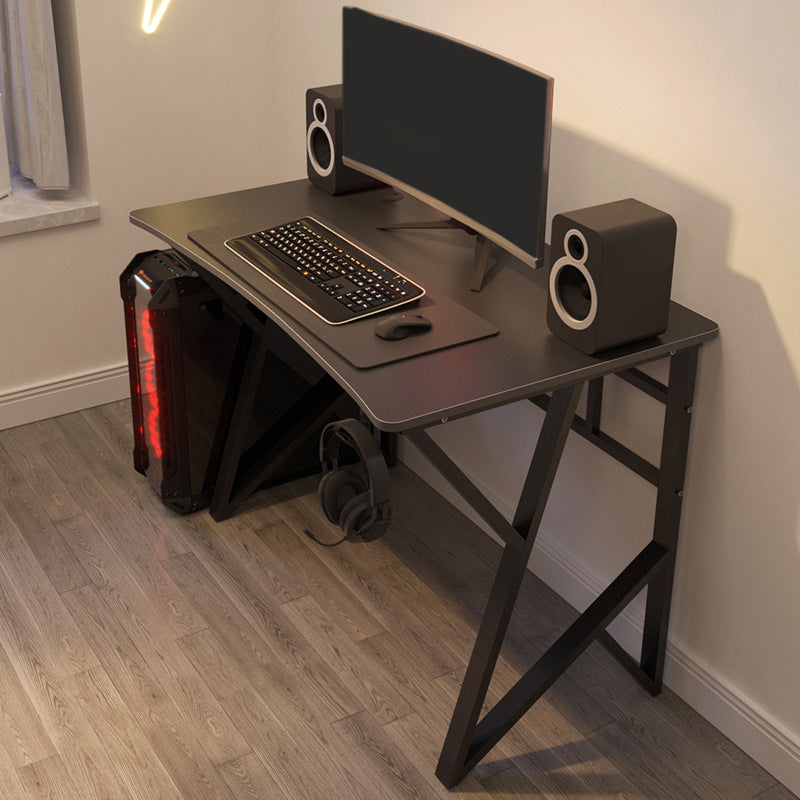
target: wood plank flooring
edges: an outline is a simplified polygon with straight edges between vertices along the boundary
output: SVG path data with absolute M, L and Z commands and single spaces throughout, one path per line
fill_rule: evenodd
M 166 509 L 132 466 L 129 405 L 118 403 L 0 432 L 0 800 L 313 800 L 423 798 L 633 798 L 689 800 L 789 800 L 794 796 L 668 691 L 652 699 L 598 646 L 592 646 L 453 793 L 434 778 L 435 765 L 500 549 L 401 465 L 393 470 L 393 521 L 389 534 L 374 543 L 325 549 L 307 539 L 304 527 L 332 540 L 337 534 L 318 509 L 315 478 L 260 492 L 231 520 L 215 524 L 205 510 L 183 518 Z M 523 590 L 490 694 L 498 697 L 574 617 L 576 612 L 530 575 Z

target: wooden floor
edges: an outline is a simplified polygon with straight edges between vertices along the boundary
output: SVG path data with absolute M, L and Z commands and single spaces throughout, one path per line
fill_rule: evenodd
M 181 518 L 160 505 L 147 481 L 132 468 L 128 404 L 120 403 L 0 432 L 0 799 L 225 800 L 436 798 L 460 795 L 471 798 L 696 798 L 786 800 L 794 796 L 668 691 L 652 699 L 598 646 L 593 645 L 452 794 L 439 785 L 433 771 L 500 549 L 400 465 L 393 472 L 393 523 L 389 534 L 374 543 L 323 549 L 302 534 L 307 526 L 321 538 L 337 535 L 318 510 L 315 479 L 261 492 L 233 519 L 216 525 L 205 511 Z M 491 694 L 503 692 L 574 616 L 572 609 L 531 576 L 524 587 Z

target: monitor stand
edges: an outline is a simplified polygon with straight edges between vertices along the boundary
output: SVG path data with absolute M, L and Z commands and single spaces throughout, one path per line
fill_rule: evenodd
M 460 229 L 476 237 L 474 257 L 470 279 L 470 289 L 477 292 L 481 291 L 484 279 L 489 267 L 489 256 L 491 243 L 489 239 L 468 226 L 452 218 L 442 218 L 442 219 L 423 221 L 414 221 L 378 226 L 377 230 L 428 229 L 434 229 L 455 228 Z

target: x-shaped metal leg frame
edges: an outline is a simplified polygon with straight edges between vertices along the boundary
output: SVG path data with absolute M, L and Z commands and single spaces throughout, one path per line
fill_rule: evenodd
M 697 348 L 671 354 L 669 386 L 661 387 L 666 406 L 660 467 L 643 470 L 658 487 L 653 539 L 481 720 L 480 715 L 570 428 L 581 427 L 587 439 L 598 435 L 600 393 L 595 385 L 590 393 L 587 420 L 576 421 L 575 413 L 583 384 L 556 390 L 546 403 L 546 414 L 513 521 L 508 522 L 422 428 L 405 434 L 504 542 L 504 548 L 437 766 L 436 775 L 445 786 L 454 786 L 470 771 L 595 639 L 602 641 L 653 694 L 660 692 L 672 589 L 697 355 Z M 637 664 L 604 630 L 644 587 L 648 587 L 641 658 Z M 599 445 L 614 456 L 620 447 L 606 436 Z M 620 460 L 628 465 L 633 457 L 628 450 Z M 640 373 L 633 378 L 643 383 L 645 379 Z M 647 389 L 653 393 L 651 380 Z
M 214 486 L 209 510 L 213 519 L 220 521 L 227 518 L 257 489 L 275 476 L 311 437 L 317 437 L 322 424 L 335 412 L 340 411 L 346 416 L 356 406 L 330 376 L 323 373 L 270 427 L 255 443 L 248 443 L 248 429 L 252 419 L 262 374 L 268 362 L 268 355 L 275 344 L 274 339 L 279 334 L 278 327 L 240 295 L 218 279 L 208 274 L 206 279 L 242 323 L 226 395 L 220 415 L 208 468 Z

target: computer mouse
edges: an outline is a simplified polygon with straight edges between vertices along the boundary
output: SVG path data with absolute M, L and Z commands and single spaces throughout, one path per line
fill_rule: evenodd
M 410 335 L 422 333 L 429 330 L 432 326 L 431 321 L 420 315 L 403 313 L 399 313 L 388 317 L 380 321 L 375 328 L 375 334 L 379 337 L 388 340 L 398 340 L 403 339 Z

